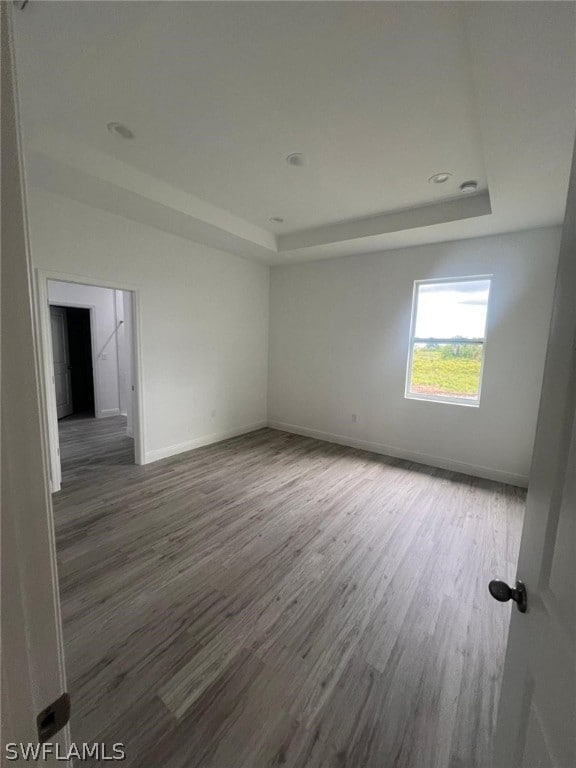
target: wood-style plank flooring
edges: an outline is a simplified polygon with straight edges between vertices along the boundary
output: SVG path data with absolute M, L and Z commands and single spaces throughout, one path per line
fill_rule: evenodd
M 489 750 L 495 721 L 510 605 L 491 600 L 486 585 L 494 576 L 513 580 L 526 495 L 519 489 L 268 429 L 142 467 L 133 466 L 132 441 L 124 436 L 124 419 L 61 421 L 63 487 L 54 502 L 69 689 L 72 696 L 72 737 L 77 742 L 125 743 L 127 766 L 162 768 L 491 768 Z

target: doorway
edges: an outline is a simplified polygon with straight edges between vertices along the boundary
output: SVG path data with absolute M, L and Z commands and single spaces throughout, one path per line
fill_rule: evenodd
M 38 271 L 39 328 L 42 344 L 48 435 L 52 492 L 57 491 L 84 467 L 112 467 L 117 464 L 143 464 L 140 410 L 138 330 L 138 303 L 136 290 L 120 287 L 77 282 L 64 276 Z
M 50 311 L 54 373 L 57 414 L 59 420 L 72 415 L 93 418 L 95 414 L 91 310 L 87 308 L 50 305 Z
M 121 464 L 134 464 L 134 447 L 132 425 L 132 370 L 131 293 L 122 290 L 49 279 L 48 288 L 54 373 L 53 377 L 57 419 L 61 478 L 63 484 L 96 467 L 111 467 Z

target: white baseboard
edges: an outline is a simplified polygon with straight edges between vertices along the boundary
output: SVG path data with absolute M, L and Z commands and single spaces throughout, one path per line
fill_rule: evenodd
M 144 463 L 147 464 L 172 456 L 189 451 L 224 440 L 252 432 L 267 426 L 267 421 L 260 421 L 252 424 L 218 433 L 214 433 L 196 438 L 185 442 L 146 452 L 145 454 Z
M 120 409 L 118 408 L 114 408 L 112 409 L 105 409 L 100 411 L 96 414 L 96 418 L 103 418 L 120 415 Z
M 269 428 L 296 434 L 367 451 L 434 467 L 448 470 L 521 487 L 528 487 L 528 477 L 493 468 L 473 465 L 446 458 L 402 449 L 382 444 L 370 442 L 296 425 L 273 421 L 268 421 Z

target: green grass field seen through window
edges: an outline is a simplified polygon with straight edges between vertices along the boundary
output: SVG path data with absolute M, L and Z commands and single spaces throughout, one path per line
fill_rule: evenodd
M 416 345 L 414 350 L 410 391 L 414 394 L 428 394 L 444 396 L 472 398 L 477 398 L 479 390 L 480 377 L 483 349 L 482 345 L 460 344 L 461 345 L 441 344 L 436 345 Z

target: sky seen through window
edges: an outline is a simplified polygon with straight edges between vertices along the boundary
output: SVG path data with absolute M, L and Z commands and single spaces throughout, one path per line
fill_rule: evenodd
M 418 286 L 418 302 L 415 337 L 420 338 L 452 338 L 458 336 L 468 338 L 484 338 L 485 332 L 487 306 L 490 284 L 490 279 L 443 283 L 423 283 Z

